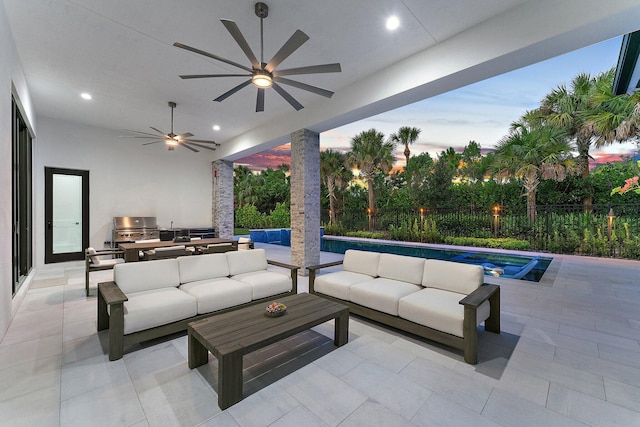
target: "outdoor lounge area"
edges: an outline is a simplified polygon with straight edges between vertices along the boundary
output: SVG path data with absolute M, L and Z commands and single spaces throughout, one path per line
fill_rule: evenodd
M 210 355 L 208 364 L 190 371 L 187 362 L 187 335 L 179 335 L 144 344 L 112 363 L 105 352 L 106 334 L 96 332 L 96 296 L 85 297 L 83 263 L 65 263 L 40 269 L 0 346 L 0 412 L 6 425 L 106 425 L 261 426 L 394 425 L 413 426 L 462 425 L 485 426 L 627 426 L 640 425 L 640 291 L 636 287 L 638 262 L 569 256 L 556 256 L 540 283 L 488 277 L 486 281 L 501 285 L 501 334 L 485 333 L 480 326 L 478 365 L 465 364 L 461 351 L 419 339 L 351 315 L 348 344 L 338 348 L 333 345 L 333 324 L 326 323 L 245 357 L 245 399 L 222 412 L 216 404 L 216 359 Z M 266 248 L 268 258 L 289 263 L 289 247 L 256 243 L 256 248 Z M 112 270 L 91 273 L 91 286 L 111 278 Z M 338 261 L 342 255 L 322 252 L 321 262 Z M 299 292 L 306 292 L 307 278 L 299 277 Z

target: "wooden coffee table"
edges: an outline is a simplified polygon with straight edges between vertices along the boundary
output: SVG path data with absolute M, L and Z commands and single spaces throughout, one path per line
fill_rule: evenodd
M 225 409 L 243 399 L 243 355 L 267 346 L 332 319 L 335 319 L 334 342 L 337 347 L 348 343 L 349 307 L 314 295 L 303 293 L 277 299 L 288 307 L 284 316 L 272 318 L 265 316 L 266 304 L 260 304 L 209 317 L 188 324 L 188 365 L 191 370 L 208 362 L 208 351 L 218 359 L 218 404 L 221 409 Z

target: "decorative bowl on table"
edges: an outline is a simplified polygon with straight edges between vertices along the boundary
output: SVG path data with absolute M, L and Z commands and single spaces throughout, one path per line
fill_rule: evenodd
M 275 302 L 273 302 L 267 306 L 266 309 L 265 315 L 268 317 L 278 317 L 284 315 L 286 311 L 286 305 L 281 303 Z

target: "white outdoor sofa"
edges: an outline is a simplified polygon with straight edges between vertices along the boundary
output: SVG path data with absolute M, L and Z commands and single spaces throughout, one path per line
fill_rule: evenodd
M 445 261 L 382 253 L 353 250 L 346 250 L 343 261 L 309 267 L 309 292 L 348 305 L 351 313 L 362 316 L 398 329 L 463 350 L 465 362 L 472 364 L 477 364 L 477 328 L 484 320 L 485 330 L 500 333 L 500 289 L 498 285 L 484 284 L 483 267 Z M 342 264 L 342 270 L 319 275 L 317 270 Z
M 188 323 L 209 315 L 229 311 L 243 306 L 271 301 L 276 298 L 297 293 L 297 273 L 298 267 L 268 260 L 263 249 L 246 251 L 235 251 L 152 261 L 123 263 L 114 266 L 114 281 L 99 283 L 97 303 L 97 331 L 109 329 L 109 360 L 119 360 L 127 346 L 182 331 L 186 331 Z M 290 270 L 290 275 L 268 269 L 269 264 Z

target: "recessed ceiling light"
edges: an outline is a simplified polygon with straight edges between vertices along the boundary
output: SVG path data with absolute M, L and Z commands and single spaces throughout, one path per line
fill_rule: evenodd
M 92 98 L 92 96 L 88 93 L 83 93 L 82 92 L 81 97 L 86 100 L 91 100 Z
M 218 131 L 220 130 L 220 126 L 218 125 L 213 125 L 213 129 L 214 131 Z
M 400 24 L 398 17 L 394 16 L 392 16 L 387 19 L 386 24 L 386 28 L 390 31 L 392 31 L 398 28 Z

